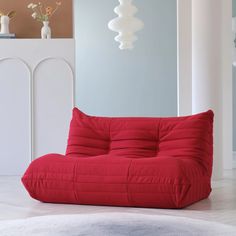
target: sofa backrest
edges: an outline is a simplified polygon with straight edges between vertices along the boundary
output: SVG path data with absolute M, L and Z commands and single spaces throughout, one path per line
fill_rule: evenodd
M 210 171 L 212 167 L 213 143 L 212 132 L 213 134 L 213 111 L 206 112 L 190 116 L 182 117 L 158 118 L 115 118 L 88 116 L 75 107 L 73 110 L 73 117 L 71 122 L 66 155 L 69 157 L 86 157 L 110 154 L 108 155 L 111 157 L 121 156 L 125 158 L 139 158 L 164 157 L 176 157 L 186 159 L 192 159 L 198 162 Z

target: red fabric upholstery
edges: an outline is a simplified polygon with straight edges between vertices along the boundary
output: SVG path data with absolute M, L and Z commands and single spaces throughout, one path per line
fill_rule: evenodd
M 211 191 L 211 183 L 213 144 L 212 138 L 213 128 L 213 112 L 211 111 L 191 116 L 172 118 L 116 118 L 94 117 L 86 115 L 76 108 L 73 111 L 66 155 L 50 154 L 34 160 L 22 178 L 23 183 L 32 197 L 44 202 L 86 204 L 170 208 L 182 208 L 207 197 Z

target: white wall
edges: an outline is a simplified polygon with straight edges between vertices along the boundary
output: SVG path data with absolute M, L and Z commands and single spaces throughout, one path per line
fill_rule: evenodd
M 186 0 L 178 0 L 178 7 L 182 9 L 178 9 L 179 14 L 178 21 L 188 19 L 192 24 L 187 23 L 179 24 L 178 38 L 180 47 L 179 50 L 179 88 L 180 96 L 179 98 L 180 104 L 179 114 L 186 114 L 191 108 L 188 101 L 192 101 L 192 111 L 195 113 L 211 109 L 215 112 L 214 133 L 214 178 L 221 178 L 223 169 L 232 169 L 232 84 L 231 61 L 232 54 L 231 49 L 232 45 L 231 32 L 231 20 L 232 0 L 192 0 L 192 8 L 189 1 L 187 8 Z M 186 66 L 186 71 L 183 70 Z M 185 103 L 184 99 L 188 100 Z
M 7 40 L 1 39 L 0 48 L 0 110 L 1 114 L 0 131 L 0 145 L 1 149 L 0 160 L 0 175 L 22 175 L 33 158 L 50 153 L 65 153 L 70 120 L 71 120 L 71 111 L 74 105 L 74 54 L 75 50 L 74 45 L 74 40 L 70 39 L 44 40 L 39 39 L 13 40 Z

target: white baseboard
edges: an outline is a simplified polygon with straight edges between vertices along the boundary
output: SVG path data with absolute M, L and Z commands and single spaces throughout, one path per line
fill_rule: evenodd
M 234 151 L 233 154 L 233 168 L 236 168 L 236 151 Z

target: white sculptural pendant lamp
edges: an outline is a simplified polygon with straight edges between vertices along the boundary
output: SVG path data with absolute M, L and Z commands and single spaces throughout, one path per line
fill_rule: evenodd
M 115 8 L 114 11 L 118 16 L 118 17 L 110 21 L 108 24 L 109 29 L 111 30 L 119 33 L 119 35 L 115 37 L 115 40 L 120 43 L 119 49 L 120 48 L 121 50 L 128 49 L 133 49 L 133 43 L 137 40 L 137 36 L 134 33 L 142 29 L 144 25 L 142 21 L 135 17 L 133 16 L 137 13 L 138 9 L 132 4 L 132 0 L 119 0 L 120 4 L 120 5 Z

